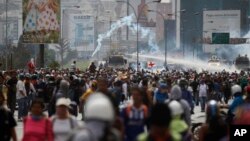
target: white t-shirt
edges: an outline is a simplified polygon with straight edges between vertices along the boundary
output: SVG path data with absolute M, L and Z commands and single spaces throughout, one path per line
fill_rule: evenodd
M 207 97 L 207 93 L 208 87 L 206 84 L 200 84 L 199 89 L 199 95 L 200 97 L 204 96 Z
M 52 120 L 53 122 L 53 126 L 54 138 L 55 140 L 53 141 L 66 141 L 67 137 L 68 137 L 68 133 L 70 133 L 73 129 L 74 128 L 78 127 L 77 120 L 72 118 L 73 119 L 67 118 L 69 119 L 62 119 L 64 120 L 60 119 L 56 118 L 57 119 Z
M 25 85 L 23 81 L 19 80 L 18 81 L 16 87 L 17 91 L 16 92 L 17 99 L 19 99 L 23 98 L 27 95 L 26 92 Z M 20 90 L 21 91 L 23 91 L 25 95 L 25 96 L 21 94 Z
M 127 88 L 127 86 L 128 88 L 127 83 L 123 83 L 122 86 L 122 92 L 125 96 L 126 98 L 128 95 Z

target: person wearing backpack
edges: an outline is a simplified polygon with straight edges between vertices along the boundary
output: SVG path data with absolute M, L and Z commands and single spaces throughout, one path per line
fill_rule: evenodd
M 54 140 L 57 141 L 66 141 L 67 137 L 69 132 L 73 130 L 73 129 L 78 127 L 78 121 L 70 115 L 69 111 L 70 107 L 70 99 L 64 98 L 60 98 L 56 103 L 56 115 L 51 118 L 53 127 L 54 136 Z
M 191 113 L 195 113 L 192 111 L 194 110 L 194 106 L 193 99 L 192 95 L 190 91 L 188 91 L 188 83 L 186 79 L 181 79 L 179 83 L 180 89 L 181 87 L 182 95 L 182 99 L 185 99 L 188 103 L 191 108 Z
M 133 88 L 131 92 L 132 93 L 133 103 L 132 105 L 128 105 L 127 107 L 123 109 L 121 113 L 121 117 L 125 127 L 125 141 L 135 141 L 137 136 L 142 133 L 144 132 L 144 128 L 146 125 L 146 121 L 148 117 L 148 108 L 147 106 L 143 104 L 143 94 L 141 91 L 141 89 L 136 87 L 137 88 Z
M 24 118 L 23 125 L 24 126 L 23 131 L 23 137 L 22 141 L 54 141 L 54 135 L 52 129 L 52 123 L 49 118 L 48 118 L 43 114 L 44 104 L 42 100 L 40 99 L 36 99 L 32 101 L 31 108 L 30 107 L 31 114 Z
M 60 78 L 59 77 L 57 84 L 58 82 L 58 86 L 56 86 L 51 99 L 49 106 L 50 107 L 49 110 L 49 116 L 54 115 L 55 111 L 55 107 L 56 107 L 55 105 L 57 100 L 61 98 L 67 98 L 68 96 L 69 86 L 69 82 Z

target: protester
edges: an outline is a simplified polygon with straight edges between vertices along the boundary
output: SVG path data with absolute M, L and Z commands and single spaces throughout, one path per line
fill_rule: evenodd
M 133 88 L 131 92 L 132 93 L 133 105 L 129 105 L 125 108 L 122 110 L 121 115 L 125 128 L 125 140 L 128 141 L 135 141 L 137 136 L 142 133 L 144 132 L 144 128 L 146 124 L 146 121 L 148 117 L 148 108 L 147 106 L 143 104 L 143 95 L 140 89 L 138 88 Z
M 232 86 L 231 90 L 232 94 L 234 97 L 232 104 L 228 105 L 222 105 L 223 108 L 229 108 L 228 111 L 227 117 L 227 121 L 228 123 L 232 123 L 235 115 L 236 113 L 236 109 L 240 106 L 244 104 L 243 96 L 242 91 L 242 90 L 241 86 L 237 85 L 233 85 L 235 86 Z
M 52 121 L 54 136 L 55 137 L 54 140 L 57 141 L 66 141 L 67 137 L 68 137 L 68 133 L 72 131 L 74 128 L 78 128 L 78 122 L 75 118 L 71 116 L 69 112 L 70 106 L 70 99 L 64 98 L 60 98 L 56 103 L 56 114 L 53 118 L 52 116 Z
M 18 81 L 15 73 L 13 72 L 11 72 L 11 78 L 7 81 L 6 85 L 7 83 L 8 91 L 8 100 L 7 98 L 8 102 L 8 106 L 11 111 L 12 114 L 14 114 L 16 106 L 16 89 L 17 81 Z
M 182 94 L 181 89 L 178 85 L 174 85 L 171 90 L 170 95 L 170 96 L 169 100 L 165 101 L 165 103 L 168 103 L 172 101 L 172 100 L 176 100 L 177 101 L 181 103 L 179 104 L 181 104 L 184 111 L 183 116 L 185 121 L 188 125 L 189 127 L 191 124 L 191 109 L 187 101 L 182 98 Z
M 201 108 L 201 112 L 205 112 L 205 105 L 207 100 L 208 94 L 208 89 L 209 91 L 208 84 L 207 86 L 204 80 L 201 80 L 201 82 L 199 86 L 198 87 L 200 102 Z
M 17 124 L 13 116 L 13 115 L 9 109 L 8 110 L 4 103 L 5 99 L 3 94 L 0 90 L 0 140 L 3 141 L 10 141 L 12 139 L 13 141 L 17 141 L 17 137 L 15 128 Z
M 114 122 L 115 118 L 115 111 L 113 106 L 111 102 L 108 97 L 101 93 L 97 93 L 90 96 L 86 103 L 85 118 L 85 123 L 83 127 L 79 129 L 74 130 L 69 137 L 68 141 L 119 141 L 121 140 L 121 136 L 120 134 L 116 129 L 112 128 L 112 123 Z
M 173 141 L 173 138 L 170 131 L 169 127 L 171 120 L 171 113 L 167 105 L 159 103 L 153 106 L 151 114 L 149 118 L 150 120 L 150 129 L 148 135 L 147 133 L 143 133 L 141 134 L 137 137 L 137 141 Z
M 182 94 L 182 98 L 186 100 L 188 103 L 191 109 L 191 113 L 193 113 L 194 106 L 193 102 L 193 98 L 191 93 L 188 89 L 188 83 L 186 79 L 181 79 L 179 83 L 180 89 L 181 87 Z
M 162 83 L 162 85 L 161 83 L 159 89 L 155 92 L 153 102 L 156 103 L 164 103 L 169 97 L 167 91 L 168 93 L 168 88 L 166 84 Z
M 177 101 L 175 100 L 168 102 L 168 107 L 170 108 L 171 112 L 172 119 L 170 125 L 170 130 L 171 134 L 175 141 L 191 141 L 191 134 L 189 132 L 189 128 L 187 124 L 183 119 L 182 116 L 184 111 L 181 104 Z
M 30 107 L 30 105 L 36 94 L 36 91 L 32 83 L 31 84 L 30 76 L 28 73 L 25 77 L 25 82 L 24 82 L 26 94 L 27 94 L 27 99 L 28 107 Z
M 46 141 L 44 140 L 50 141 L 54 141 L 54 136 L 52 128 L 52 124 L 50 120 L 43 114 L 44 102 L 40 99 L 36 99 L 32 102 L 30 111 L 32 113 L 24 119 L 23 124 L 24 128 L 23 129 L 23 141 Z
M 91 73 L 95 73 L 96 69 L 96 67 L 93 61 L 89 67 L 90 74 Z
M 87 92 L 83 92 L 85 93 L 80 97 L 80 103 L 79 110 L 82 114 L 82 120 L 84 120 L 84 107 L 85 103 L 91 94 L 93 94 L 97 89 L 97 83 L 95 80 L 91 85 L 91 87 L 90 88 L 85 91 Z
M 214 100 L 212 100 L 208 102 L 206 110 L 206 123 L 202 125 L 201 129 L 199 131 L 199 141 L 219 141 L 226 137 L 228 133 L 227 132 L 227 127 L 220 114 L 220 111 L 221 113 L 218 103 Z
M 21 121 L 22 121 L 25 116 L 27 116 L 28 112 L 27 94 L 26 91 L 24 81 L 25 78 L 23 74 L 20 74 L 19 77 L 19 79 L 16 86 L 17 91 L 16 96 L 17 94 L 18 110 L 18 120 Z

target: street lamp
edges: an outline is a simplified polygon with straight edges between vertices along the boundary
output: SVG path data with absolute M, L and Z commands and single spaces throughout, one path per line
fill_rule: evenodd
M 164 63 L 164 67 L 167 68 L 167 40 L 165 36 L 164 38 L 165 51 L 165 55 L 163 56 L 165 56 Z M 164 29 L 165 31 L 166 29 L 165 28 L 168 28 L 166 27 L 165 26 L 167 22 L 165 19 L 164 15 L 158 11 L 152 10 L 148 10 L 148 12 L 154 12 L 158 14 L 162 17 L 164 25 Z M 166 33 L 165 34 L 166 36 Z
M 136 54 L 137 58 L 137 71 L 139 71 L 139 30 L 138 32 L 139 25 L 138 27 L 139 23 L 138 24 L 139 20 L 139 19 L 141 15 L 141 13 L 145 7 L 146 6 L 151 3 L 159 3 L 162 1 L 160 0 L 153 0 L 155 1 L 150 1 L 144 4 L 141 9 L 142 10 L 138 11 L 138 16 L 136 13 L 134 6 L 132 6 L 132 4 L 127 1 L 117 1 L 115 2 L 120 2 L 128 4 L 133 10 L 134 13 L 136 18 L 137 28 L 137 36 L 136 34 L 137 38 L 136 36 L 137 46 L 137 56 Z

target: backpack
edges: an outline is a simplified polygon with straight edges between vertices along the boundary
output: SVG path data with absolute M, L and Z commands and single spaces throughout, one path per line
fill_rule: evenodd
M 69 134 L 66 140 L 67 141 L 74 141 L 74 140 L 77 134 L 78 136 L 79 132 L 84 130 L 85 131 L 89 134 L 89 141 L 98 141 L 94 138 L 95 134 L 88 128 L 83 126 L 84 127 L 80 127 L 76 128 L 71 132 Z
M 70 129 L 74 129 L 75 128 L 74 121 L 72 117 L 69 118 L 70 122 Z M 55 116 L 53 117 L 52 118 L 52 125 L 54 125 L 54 124 L 57 119 L 57 117 Z

